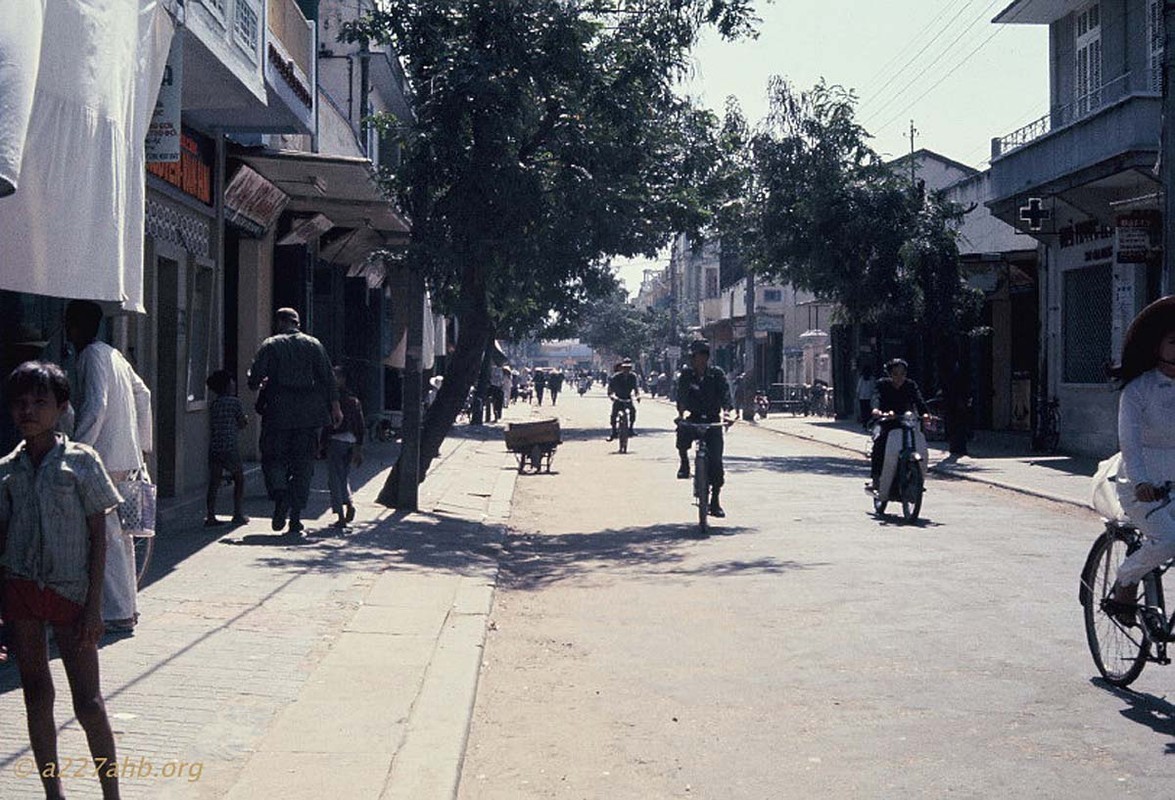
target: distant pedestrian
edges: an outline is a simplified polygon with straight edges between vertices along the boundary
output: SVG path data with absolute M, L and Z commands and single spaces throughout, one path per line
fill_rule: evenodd
M 328 355 L 319 340 L 301 331 L 299 314 L 293 308 L 281 308 L 275 314 L 275 334 L 264 341 L 258 350 L 249 373 L 248 384 L 253 391 L 264 389 L 266 398 L 262 413 L 261 448 L 262 467 L 268 494 L 273 503 L 272 530 L 281 531 L 289 520 L 289 534 L 296 535 L 305 530 L 301 517 L 308 502 L 319 431 L 326 423 L 336 427 L 343 421 L 336 383 Z
M 335 367 L 334 372 L 343 418 L 340 424 L 324 429 L 325 448 L 328 465 L 328 484 L 331 500 L 331 508 L 338 518 L 334 525 L 338 528 L 344 528 L 356 517 L 349 477 L 350 466 L 361 466 L 363 460 L 362 447 L 364 442 L 365 424 L 361 403 L 348 386 L 345 370 L 341 367 Z
M 153 448 L 153 424 L 150 390 L 119 351 L 97 338 L 103 315 L 102 308 L 92 301 L 74 300 L 67 305 L 65 316 L 66 335 L 76 351 L 77 399 L 72 438 L 95 449 L 115 484 L 125 481 L 135 472 L 145 470 L 146 456 Z M 137 576 L 133 538 L 124 532 L 117 512 L 106 517 L 107 539 L 107 557 L 104 575 L 103 614 L 107 629 L 124 632 L 133 630 L 139 618 L 137 610 Z
M 107 553 L 107 517 L 121 499 L 96 450 L 55 431 L 70 399 L 70 386 L 60 367 L 44 362 L 25 362 L 9 375 L 4 388 L 14 423 L 24 440 L 0 462 L 0 537 L 3 571 L 3 614 L 22 685 L 32 752 L 46 797 L 63 798 L 54 711 L 55 690 L 49 664 L 46 630 L 49 625 L 71 689 L 73 712 L 84 731 L 105 799 L 119 797 L 115 742 L 100 688 L 98 642 L 103 632 L 102 599 Z
M 494 422 L 499 421 L 501 416 L 505 399 L 505 375 L 503 367 L 493 363 L 490 369 L 490 373 L 488 391 L 489 411 L 486 415 Z
M 557 405 L 557 398 L 563 387 L 565 377 L 562 369 L 557 369 L 548 376 L 547 386 L 550 392 L 552 406 Z
M 247 426 L 248 420 L 237 394 L 236 379 L 227 370 L 217 370 L 206 380 L 206 385 L 216 396 L 210 407 L 209 477 L 206 498 L 206 516 L 204 524 L 210 527 L 222 524 L 215 514 L 216 500 L 219 488 L 225 474 L 229 475 L 233 483 L 233 510 L 232 525 L 244 525 L 249 521 L 243 512 L 244 482 L 243 465 L 240 452 L 239 432 Z
M 548 378 L 546 371 L 542 368 L 536 368 L 534 372 L 534 387 L 537 399 L 537 405 L 541 407 L 543 403 L 544 396 L 544 392 L 547 386 Z
M 861 368 L 857 384 L 857 394 L 859 414 L 859 421 L 864 428 L 869 429 L 872 417 L 872 400 L 876 390 L 876 380 L 872 367 L 866 365 Z

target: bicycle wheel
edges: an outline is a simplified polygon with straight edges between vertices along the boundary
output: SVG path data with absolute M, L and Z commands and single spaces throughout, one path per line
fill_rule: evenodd
M 903 518 L 908 521 L 917 520 L 921 508 L 924 488 L 922 472 L 917 462 L 911 458 L 903 461 L 899 484 Z
M 1081 575 L 1080 596 L 1084 611 L 1084 621 L 1088 644 L 1096 667 L 1106 681 L 1115 686 L 1125 687 L 1137 678 L 1145 666 L 1150 644 L 1141 628 L 1127 628 L 1104 611 L 1104 604 L 1112 589 L 1120 564 L 1127 554 L 1130 542 L 1121 532 L 1108 530 L 1094 542 Z
M 709 501 L 707 468 L 705 451 L 699 447 L 695 457 L 695 479 L 694 490 L 697 501 L 700 534 L 705 534 L 708 529 Z
M 153 553 L 155 541 L 155 535 L 149 536 L 132 536 L 134 552 L 136 575 L 136 588 L 141 587 L 148 570 Z
M 618 431 L 619 453 L 627 453 L 627 449 L 629 437 L 629 416 L 627 411 L 622 412 L 618 421 Z

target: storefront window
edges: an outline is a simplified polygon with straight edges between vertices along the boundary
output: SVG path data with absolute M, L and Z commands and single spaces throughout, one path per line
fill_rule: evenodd
M 1069 270 L 1063 273 L 1063 380 L 1068 383 L 1092 384 L 1105 382 L 1107 378 L 1105 367 L 1111 357 L 1111 322 L 1113 274 L 1111 264 L 1106 263 L 1084 268 Z

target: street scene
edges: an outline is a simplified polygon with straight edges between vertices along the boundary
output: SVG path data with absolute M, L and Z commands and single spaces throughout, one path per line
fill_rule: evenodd
M 194 798 L 868 798 L 1165 796 L 1175 717 L 1165 686 L 1175 622 L 1162 588 L 1175 551 L 1175 207 L 1175 4 L 1151 0 L 395 0 L 9 0 L 0 23 L 0 798 Z

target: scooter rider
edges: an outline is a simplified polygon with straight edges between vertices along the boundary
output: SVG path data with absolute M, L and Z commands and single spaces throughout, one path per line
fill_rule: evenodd
M 610 421 L 611 434 L 606 441 L 613 441 L 617 435 L 617 425 L 620 411 L 626 404 L 630 406 L 630 425 L 629 436 L 635 436 L 636 407 L 632 400 L 639 400 L 640 393 L 637 378 L 633 371 L 633 364 L 630 358 L 624 358 L 617 366 L 617 370 L 610 378 L 608 382 L 608 396 L 613 402 Z
M 871 453 L 871 488 L 876 491 L 884 462 L 886 444 L 889 432 L 897 427 L 899 418 L 907 412 L 915 411 L 924 418 L 928 417 L 929 410 L 915 382 L 907 378 L 908 363 L 900 358 L 893 358 L 884 365 L 889 377 L 877 380 L 872 405 L 872 416 L 877 425 Z
M 681 372 L 678 379 L 677 402 L 678 413 L 689 422 L 700 424 L 722 422 L 722 411 L 730 412 L 733 408 L 730 385 L 722 368 L 709 365 L 710 353 L 709 343 L 704 340 L 694 340 L 690 346 L 690 365 Z M 710 515 L 717 517 L 726 517 L 719 501 L 720 490 L 724 484 L 724 472 L 722 460 L 724 444 L 723 429 L 715 426 L 705 433 L 708 458 L 707 471 L 711 490 Z M 678 427 L 676 443 L 680 458 L 679 479 L 690 478 L 689 450 L 696 435 L 684 428 Z

